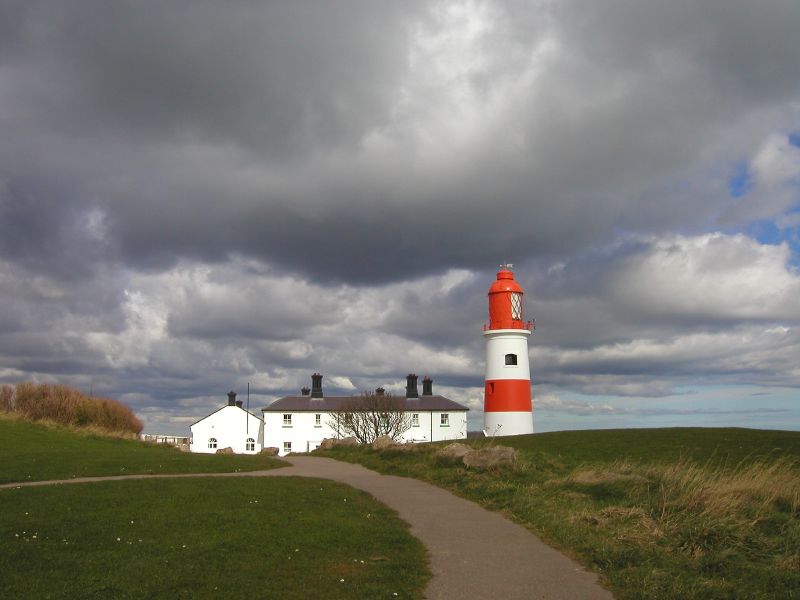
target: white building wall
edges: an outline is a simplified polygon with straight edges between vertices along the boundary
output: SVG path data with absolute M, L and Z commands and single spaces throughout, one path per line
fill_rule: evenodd
M 412 426 L 402 437 L 403 442 L 423 442 L 467 439 L 467 411 L 423 411 L 416 413 L 410 410 L 410 414 L 419 414 L 419 426 Z M 441 419 L 442 414 L 448 414 L 448 425 L 442 425 Z
M 334 430 L 328 425 L 329 413 L 324 411 L 318 413 L 312 412 L 275 413 L 271 412 L 264 412 L 264 447 L 278 447 L 280 457 L 289 453 L 284 449 L 287 442 L 291 444 L 291 452 L 298 453 L 310 452 L 315 449 L 324 438 L 336 437 Z M 291 425 L 284 425 L 283 414 L 291 414 Z M 316 414 L 320 414 L 320 426 L 316 425 Z
M 237 406 L 225 406 L 220 410 L 197 422 L 190 427 L 192 434 L 191 452 L 202 453 L 214 453 L 218 450 L 229 447 L 237 454 L 255 454 L 261 451 L 263 436 L 263 422 L 257 417 Z M 255 449 L 249 451 L 245 448 L 248 437 L 255 441 Z M 212 437 L 217 440 L 216 448 L 209 448 L 209 441 Z
M 291 443 L 291 452 L 300 453 L 313 451 L 323 439 L 338 437 L 335 431 L 330 425 L 331 413 L 324 411 L 318 413 L 312 412 L 277 413 L 273 412 L 264 412 L 264 447 L 277 447 L 281 457 L 287 454 L 285 443 Z M 419 414 L 419 426 L 413 426 L 401 436 L 401 442 L 424 442 L 463 439 L 467 438 L 467 411 L 409 411 L 410 414 Z M 291 414 L 291 426 L 284 425 L 283 414 Z M 448 415 L 448 425 L 441 425 L 441 417 L 443 413 Z M 319 413 L 321 425 L 317 426 L 315 417 Z

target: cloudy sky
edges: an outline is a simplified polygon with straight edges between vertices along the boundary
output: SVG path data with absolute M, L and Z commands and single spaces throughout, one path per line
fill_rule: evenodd
M 0 382 L 63 382 L 131 404 L 150 432 L 179 433 L 224 402 L 226 391 L 251 389 L 251 407 L 296 392 L 318 370 L 329 393 L 355 392 L 381 385 L 400 393 L 407 372 L 432 376 L 435 390 L 471 407 L 471 427 L 481 425 L 486 293 L 500 262 L 511 261 L 526 292 L 526 314 L 538 322 L 530 343 L 537 430 L 676 425 L 800 428 L 800 3 L 795 0 L 649 0 L 477 2 L 265 1 L 0 0 Z

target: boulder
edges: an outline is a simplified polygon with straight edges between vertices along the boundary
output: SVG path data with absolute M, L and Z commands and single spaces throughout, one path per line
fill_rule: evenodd
M 353 437 L 346 438 L 324 438 L 318 447 L 318 449 L 324 450 L 332 448 L 338 446 L 353 446 L 358 445 L 357 440 Z
M 448 460 L 461 460 L 465 455 L 471 451 L 470 447 L 461 443 L 452 443 L 440 449 L 436 453 L 436 457 Z
M 386 449 L 396 445 L 395 441 L 389 436 L 383 435 L 378 437 L 372 442 L 371 446 L 373 449 L 380 450 Z
M 225 447 L 227 448 L 222 448 L 217 450 L 215 454 L 231 455 L 235 454 L 232 448 L 230 447 Z
M 468 468 L 483 470 L 491 469 L 508 466 L 515 464 L 518 458 L 518 453 L 516 449 L 504 446 L 492 446 L 490 447 L 471 450 L 463 456 L 463 463 Z
M 265 447 L 258 453 L 260 454 L 270 456 L 277 456 L 279 453 L 279 449 L 276 447 Z

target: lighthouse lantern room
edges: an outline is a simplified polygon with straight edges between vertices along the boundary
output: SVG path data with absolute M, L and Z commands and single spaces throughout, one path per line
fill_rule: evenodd
M 532 328 L 531 321 L 524 321 L 524 290 L 514 278 L 511 264 L 503 264 L 497 274 L 497 278 L 489 290 L 489 324 L 484 326 L 483 334 L 486 340 L 486 363 L 484 417 L 484 433 L 488 436 L 507 436 L 533 433 L 532 407 L 528 350 L 528 341 Z

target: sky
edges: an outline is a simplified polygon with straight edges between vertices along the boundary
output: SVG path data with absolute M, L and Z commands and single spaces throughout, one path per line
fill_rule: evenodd
M 328 394 L 349 394 L 380 387 L 402 394 L 407 373 L 431 376 L 436 392 L 470 407 L 470 429 L 481 427 L 488 289 L 500 264 L 509 261 L 526 292 L 526 316 L 537 320 L 530 344 L 536 431 L 617 427 L 724 426 L 800 429 L 800 26 L 800 4 L 796 0 L 464 1 L 451 2 L 130 0 L 0 0 L 0 384 L 28 381 L 63 383 L 131 405 L 150 433 L 188 434 L 188 425 L 223 405 L 232 389 L 257 409 L 308 384 L 317 371 Z

